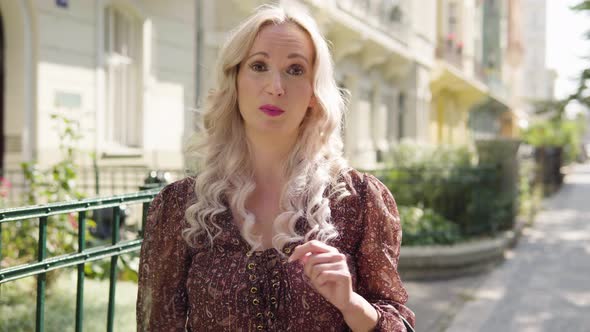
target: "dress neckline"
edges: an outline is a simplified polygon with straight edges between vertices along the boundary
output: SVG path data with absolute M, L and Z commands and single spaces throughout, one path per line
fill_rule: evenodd
M 251 251 L 251 247 L 249 243 L 245 240 L 238 225 L 234 221 L 234 217 L 232 212 L 226 200 L 224 200 L 224 204 L 226 208 L 226 210 L 222 218 L 226 226 L 222 231 L 227 231 L 227 235 L 230 237 L 229 240 L 235 243 L 237 242 L 231 240 L 237 240 L 239 246 L 241 250 L 245 254 Z M 258 256 L 271 256 L 280 252 L 275 247 L 271 247 L 261 250 L 252 251 L 252 254 Z M 296 242 L 287 243 L 284 248 L 289 248 L 289 254 L 293 247 L 302 243 L 302 241 L 294 241 Z M 302 217 L 297 223 L 299 224 L 304 217 Z M 301 227 L 295 227 L 298 229 Z

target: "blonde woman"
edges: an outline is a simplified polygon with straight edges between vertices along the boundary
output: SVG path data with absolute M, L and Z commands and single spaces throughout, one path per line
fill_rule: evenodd
M 210 95 L 208 106 L 203 115 L 203 137 L 191 151 L 202 155 L 199 175 L 173 183 L 164 188 L 151 204 L 141 254 L 137 308 L 138 331 L 406 331 L 404 320 L 414 325 L 414 315 L 405 305 L 407 295 L 397 271 L 401 234 L 397 207 L 389 190 L 374 177 L 349 168 L 342 156 L 341 123 L 345 105 L 333 76 L 333 65 L 327 44 L 311 17 L 298 9 L 265 6 L 260 8 L 232 33 L 220 54 L 217 85 Z

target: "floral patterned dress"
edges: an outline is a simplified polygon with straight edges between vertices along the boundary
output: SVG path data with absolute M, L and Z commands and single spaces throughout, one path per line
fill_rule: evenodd
M 293 248 L 302 242 L 289 243 L 279 252 L 273 248 L 249 254 L 249 247 L 233 220 L 230 210 L 216 217 L 216 223 L 223 228 L 212 247 L 206 237 L 202 236 L 195 247 L 189 247 L 180 234 L 187 226 L 184 216 L 185 209 L 195 201 L 194 179 L 186 178 L 167 186 L 154 198 L 149 210 L 141 253 L 137 307 L 138 331 L 346 331 L 350 331 L 338 309 L 325 300 L 305 279 L 302 265 L 297 262 L 288 263 L 287 259 Z M 330 243 L 346 256 L 353 280 L 353 289 L 373 305 L 380 315 L 375 331 L 406 331 L 400 315 L 414 325 L 414 313 L 404 305 L 408 298 L 397 271 L 402 234 L 396 204 L 389 190 L 373 176 L 353 170 L 342 177 L 351 195 L 341 200 L 331 202 L 332 221 L 341 235 Z M 306 232 L 307 223 L 303 217 L 297 224 L 297 232 Z

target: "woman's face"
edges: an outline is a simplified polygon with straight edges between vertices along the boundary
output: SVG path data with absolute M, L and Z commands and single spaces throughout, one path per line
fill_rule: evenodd
M 267 25 L 260 30 L 246 58 L 241 62 L 237 78 L 238 104 L 240 112 L 244 120 L 246 132 L 249 136 L 269 136 L 274 139 L 281 138 L 296 137 L 300 125 L 309 107 L 314 107 L 313 86 L 313 67 L 315 55 L 314 46 L 308 34 L 295 24 L 291 23 L 284 23 L 279 25 Z

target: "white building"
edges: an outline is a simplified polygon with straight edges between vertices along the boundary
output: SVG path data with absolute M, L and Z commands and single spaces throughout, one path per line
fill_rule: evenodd
M 554 87 L 556 78 L 556 74 L 553 70 L 549 70 L 546 65 L 546 59 L 547 37 L 546 33 L 547 21 L 547 0 L 521 0 L 522 6 L 522 27 L 523 39 L 525 42 L 522 65 L 523 69 L 520 89 L 520 95 L 524 110 L 530 117 L 534 110 L 532 102 L 539 100 L 548 100 L 554 98 Z
M 350 91 L 352 98 L 346 118 L 345 141 L 345 154 L 354 166 L 365 169 L 377 167 L 391 145 L 403 138 L 410 138 L 421 141 L 428 141 L 430 106 L 430 74 L 434 61 L 436 25 L 436 2 L 428 0 L 370 1 L 336 0 L 301 0 L 318 22 L 325 36 L 330 40 L 336 68 L 336 78 L 339 84 Z M 246 0 L 204 1 L 202 28 L 204 49 L 201 96 L 210 88 L 212 82 L 208 81 L 220 46 L 228 31 L 257 7 L 268 1 Z
M 119 164 L 172 168 L 182 168 L 182 138 L 190 128 L 192 114 L 187 110 L 195 105 L 195 86 L 196 14 L 195 1 L 187 0 L 162 1 L 158 0 L 0 0 L 0 10 L 3 39 L 2 47 L 4 92 L 0 115 L 3 123 L 0 150 L 5 168 L 14 168 L 19 162 L 37 160 L 43 166 L 59 160 L 59 144 L 58 135 L 50 118 L 51 113 L 60 112 L 80 121 L 84 138 L 81 147 L 84 151 L 96 152 L 99 165 Z
M 260 5 L 270 1 L 254 0 L 229 0 L 217 1 L 195 0 L 86 0 L 22 1 L 0 0 L 0 12 L 4 34 L 4 102 L 0 117 L 4 121 L 0 155 L 6 168 L 34 159 L 47 166 L 59 159 L 59 141 L 50 119 L 52 112 L 63 112 L 81 121 L 84 137 L 83 150 L 96 153 L 99 165 L 137 165 L 155 168 L 181 168 L 185 165 L 182 154 L 183 140 L 193 129 L 193 115 L 190 109 L 206 96 L 213 83 L 213 69 L 219 49 L 228 31 Z M 380 167 L 387 151 L 402 139 L 449 144 L 465 144 L 468 139 L 467 114 L 472 104 L 486 96 L 488 89 L 481 76 L 481 7 L 467 0 L 299 0 L 316 19 L 331 44 L 336 67 L 336 78 L 341 86 L 350 90 L 352 98 L 346 118 L 345 153 L 352 165 L 365 170 Z M 452 52 L 440 52 L 451 34 L 461 39 L 453 40 Z

